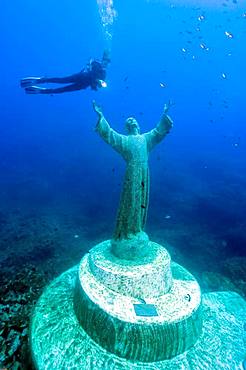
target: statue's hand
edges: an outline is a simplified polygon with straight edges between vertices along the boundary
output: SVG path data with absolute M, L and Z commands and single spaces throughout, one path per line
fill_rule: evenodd
M 103 115 L 101 107 L 98 105 L 97 104 L 94 100 L 93 103 L 93 108 L 95 112 L 100 116 L 98 117 L 102 117 Z
M 164 106 L 163 113 L 166 114 L 167 114 L 171 106 L 175 104 L 170 101 L 172 100 L 169 100 L 168 103 L 167 102 Z
M 166 133 L 169 133 L 172 127 L 173 127 L 173 123 L 169 116 L 166 116 L 168 112 L 170 107 L 175 104 L 173 104 L 170 100 L 164 105 L 163 114 L 165 115 L 166 119 L 164 120 L 164 124 Z

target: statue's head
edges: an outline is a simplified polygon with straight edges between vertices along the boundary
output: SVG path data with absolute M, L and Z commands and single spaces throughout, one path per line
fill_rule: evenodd
M 140 128 L 138 123 L 135 118 L 131 117 L 129 117 L 126 121 L 126 128 L 129 135 L 136 135 L 140 133 Z

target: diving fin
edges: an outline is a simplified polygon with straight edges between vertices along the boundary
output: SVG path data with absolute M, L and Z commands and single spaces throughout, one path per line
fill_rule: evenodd
M 42 77 L 28 77 L 21 79 L 20 82 L 21 87 L 25 87 L 32 86 L 32 85 L 40 83 L 42 79 Z
M 46 90 L 48 89 L 36 86 L 28 86 L 26 87 L 25 88 L 25 92 L 28 94 L 38 94 L 42 93 Z

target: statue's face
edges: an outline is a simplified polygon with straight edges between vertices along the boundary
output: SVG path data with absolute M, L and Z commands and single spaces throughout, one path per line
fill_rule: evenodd
M 140 133 L 140 128 L 138 123 L 135 118 L 131 117 L 126 120 L 126 128 L 128 132 L 129 135 L 136 135 Z

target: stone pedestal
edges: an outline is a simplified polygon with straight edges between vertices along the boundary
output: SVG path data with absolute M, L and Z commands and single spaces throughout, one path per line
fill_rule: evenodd
M 83 261 L 89 261 L 85 262 L 86 266 L 81 266 L 80 271 L 81 284 L 83 285 L 83 275 L 90 272 L 93 275 L 94 279 L 113 291 L 126 296 L 134 297 L 143 299 L 151 297 L 157 297 L 166 293 L 171 289 L 172 283 L 172 275 L 170 266 L 171 262 L 171 258 L 166 249 L 162 247 L 158 244 L 153 242 L 148 242 L 148 250 L 149 252 L 147 256 L 132 260 L 128 260 L 117 258 L 111 251 L 111 241 L 108 240 L 95 247 L 89 252 L 89 256 L 83 259 L 81 265 L 83 265 Z
M 77 317 L 82 327 L 92 339 L 108 351 L 132 361 L 152 362 L 170 358 L 186 350 L 193 345 L 199 336 L 202 324 L 201 297 L 199 286 L 192 275 L 179 265 L 173 263 L 171 272 L 171 261 L 168 252 L 158 244 L 149 241 L 150 254 L 139 261 L 131 262 L 114 257 L 111 253 L 111 241 L 106 241 L 90 251 L 82 260 L 80 265 L 74 300 L 74 306 Z
M 149 241 L 149 254 L 139 261 L 135 259 L 131 262 L 118 258 L 112 254 L 110 241 L 105 241 L 94 248 L 84 256 L 80 264 L 61 275 L 48 287 L 39 300 L 32 318 L 30 343 L 33 361 L 36 369 L 103 369 L 107 370 L 127 369 L 132 370 L 149 369 L 202 369 L 240 369 L 246 357 L 246 333 L 245 329 L 246 315 L 246 303 L 238 294 L 230 292 L 214 293 L 203 295 L 202 302 L 199 286 L 193 276 L 181 266 L 171 261 L 168 252 L 158 244 Z

